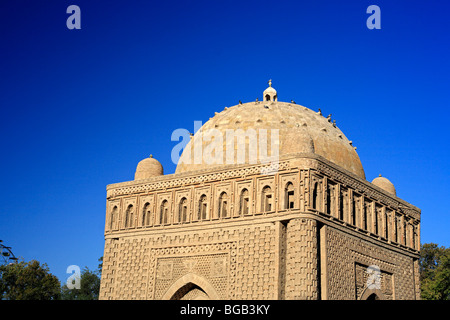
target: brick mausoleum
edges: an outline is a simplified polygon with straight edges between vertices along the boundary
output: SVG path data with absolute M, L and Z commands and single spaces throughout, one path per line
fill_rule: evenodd
M 364 170 L 355 148 L 330 117 L 297 104 L 279 101 L 270 81 L 261 101 L 242 103 L 218 112 L 195 133 L 184 150 L 174 174 L 164 175 L 162 165 L 152 157 L 142 160 L 137 166 L 135 180 L 108 185 L 107 194 L 104 255 L 100 299 L 331 299 L 419 299 L 420 210 L 396 196 L 394 185 L 384 177 L 377 177 L 371 182 L 366 180 Z M 193 160 L 195 145 L 207 148 L 208 139 L 201 139 L 208 130 L 226 136 L 227 132 L 243 131 L 248 134 L 241 142 L 230 146 L 235 151 L 245 146 L 245 161 L 224 161 L 220 164 Z M 260 140 L 252 140 L 251 132 L 261 133 L 277 132 L 279 140 L 269 140 L 270 150 L 277 150 L 277 161 L 250 161 L 249 156 Z M 223 140 L 224 149 L 231 144 Z

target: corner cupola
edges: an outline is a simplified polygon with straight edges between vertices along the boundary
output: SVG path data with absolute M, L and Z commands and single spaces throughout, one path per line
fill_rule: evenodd
M 158 160 L 154 159 L 152 155 L 149 156 L 151 157 L 144 159 L 138 163 L 135 174 L 135 180 L 141 180 L 146 179 L 157 176 L 163 175 L 163 168 L 161 164 Z
M 391 181 L 390 181 L 386 178 L 381 176 L 381 174 L 371 182 L 375 185 L 396 196 L 396 190 L 394 186 Z

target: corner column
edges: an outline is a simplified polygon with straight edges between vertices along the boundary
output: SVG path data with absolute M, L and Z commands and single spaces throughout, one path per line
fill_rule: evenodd
M 314 219 L 301 218 L 297 218 L 289 221 L 286 228 L 286 265 L 285 288 L 285 299 L 290 300 L 316 300 L 319 298 L 318 279 L 318 253 L 317 230 L 317 223 Z

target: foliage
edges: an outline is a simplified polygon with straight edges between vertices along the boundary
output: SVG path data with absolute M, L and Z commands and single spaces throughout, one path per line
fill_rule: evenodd
M 100 263 L 98 266 L 98 271 L 100 276 L 101 276 L 103 264 L 103 256 L 98 259 L 98 260 Z
M 99 293 L 100 287 L 100 278 L 97 272 L 91 271 L 86 267 L 81 271 L 80 289 L 69 289 L 65 283 L 61 289 L 61 298 L 64 300 L 98 300 Z
M 421 298 L 424 300 L 450 300 L 450 248 L 440 247 L 434 243 L 428 243 L 421 246 L 420 269 L 421 291 Z
M 65 283 L 61 289 L 61 298 L 64 300 L 98 300 L 100 288 L 100 282 L 103 263 L 103 256 L 98 259 L 99 263 L 97 271 L 91 271 L 86 267 L 82 270 L 80 280 L 80 289 L 69 289 Z
M 41 265 L 38 261 L 32 259 L 29 263 L 23 261 L 0 266 L 0 299 L 13 300 L 55 300 L 60 298 L 60 283 L 57 277 L 49 273 L 48 267 L 45 263 Z

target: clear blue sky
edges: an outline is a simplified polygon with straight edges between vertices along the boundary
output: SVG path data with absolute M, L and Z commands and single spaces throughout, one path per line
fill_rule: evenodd
M 49 265 L 50 271 L 65 282 L 67 266 L 74 264 L 96 270 L 97 259 L 103 255 L 103 238 L 107 184 L 132 180 L 137 163 L 152 153 L 163 165 L 166 173 L 173 173 L 176 165 L 171 162 L 171 149 L 177 144 L 170 139 L 173 129 L 184 128 L 193 131 L 194 120 L 206 121 L 224 107 L 261 98 L 268 79 L 272 79 L 281 101 L 294 99 L 297 103 L 333 116 L 340 128 L 356 146 L 369 182 L 381 173 L 395 184 L 398 196 L 422 209 L 421 241 L 450 246 L 449 228 L 450 170 L 449 113 L 450 91 L 450 2 L 444 0 L 348 1 L 214 1 L 113 1 L 51 0 L 41 1 L 1 0 L 0 5 L 0 171 L 0 239 L 13 248 L 14 253 L 27 261 L 34 259 Z M 67 6 L 75 4 L 81 8 L 81 30 L 70 30 L 66 28 Z M 373 3 L 381 8 L 381 30 L 368 30 L 366 8 Z

